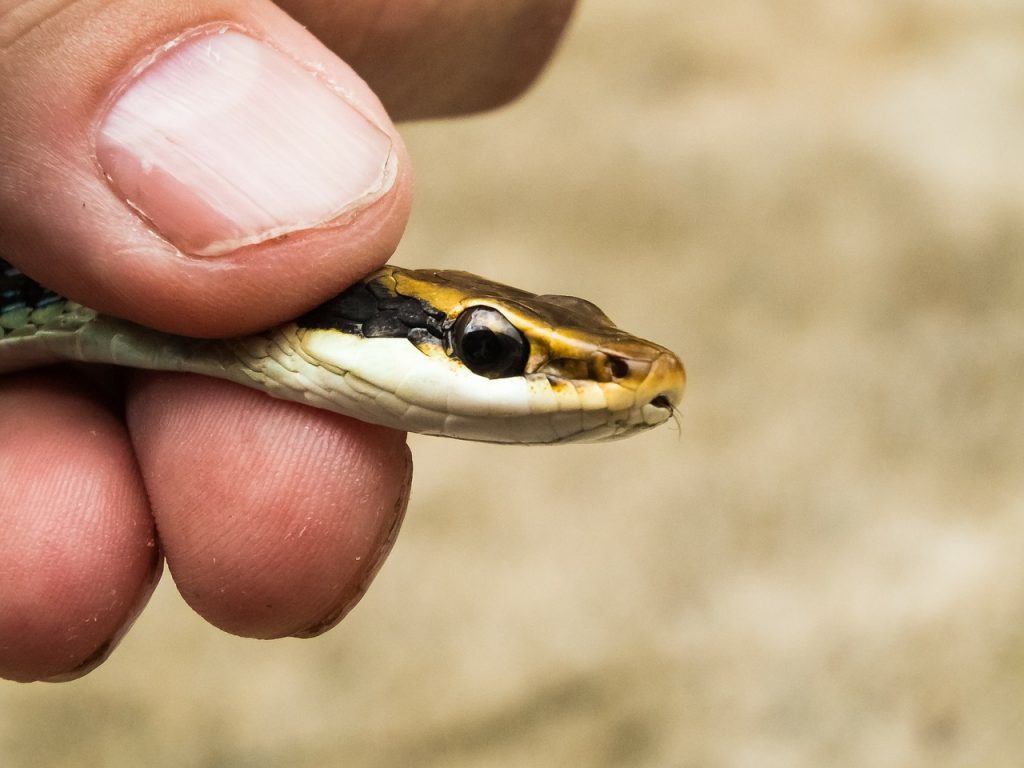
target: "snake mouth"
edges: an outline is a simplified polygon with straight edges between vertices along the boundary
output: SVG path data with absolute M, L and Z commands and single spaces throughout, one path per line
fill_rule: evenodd
M 671 412 L 674 411 L 674 407 L 666 394 L 662 394 L 657 396 L 650 401 L 650 405 L 667 410 Z

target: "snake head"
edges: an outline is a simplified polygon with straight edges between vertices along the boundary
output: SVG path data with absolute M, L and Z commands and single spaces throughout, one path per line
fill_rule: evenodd
M 556 295 L 536 295 L 463 272 L 385 268 L 299 320 L 296 331 L 305 357 L 347 379 L 349 386 L 362 387 L 364 398 L 372 398 L 374 408 L 388 413 L 367 415 L 368 420 L 422 432 L 496 442 L 539 443 L 604 440 L 624 436 L 662 423 L 672 416 L 683 395 L 685 372 L 679 359 L 667 349 L 620 330 L 597 306 L 581 298 Z

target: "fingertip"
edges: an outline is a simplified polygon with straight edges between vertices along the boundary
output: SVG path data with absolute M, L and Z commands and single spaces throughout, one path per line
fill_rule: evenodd
M 376 0 L 338 4 L 306 0 L 279 0 L 279 4 L 351 64 L 380 96 L 394 119 L 405 120 L 444 117 L 491 109 L 512 102 L 536 81 L 560 40 L 572 14 L 576 0 L 517 0 L 501 3 L 479 0 L 439 3 L 429 0 L 409 0 L 384 6 Z
M 82 678 L 103 664 L 117 647 L 148 603 L 159 582 L 163 572 L 163 560 L 162 553 L 155 535 L 147 541 L 150 557 L 148 576 L 139 588 L 133 601 L 122 622 L 111 637 L 99 645 L 95 650 L 76 666 L 67 671 L 41 678 L 38 681 L 51 683 L 68 682 Z
M 385 262 L 396 247 L 408 218 L 411 190 L 409 159 L 404 144 L 377 98 L 349 67 L 272 3 L 231 0 L 206 6 L 122 0 L 114 3 L 74 3 L 61 11 L 63 24 L 40 24 L 10 43 L 5 55 L 10 75 L 0 83 L 0 100 L 5 103 L 0 159 L 7 172 L 0 184 L 0 247 L 25 272 L 60 293 L 99 310 L 171 332 L 202 337 L 239 334 L 291 319 Z
M 73 679 L 102 663 L 145 604 L 159 576 L 161 561 L 145 495 L 122 423 L 88 391 L 64 381 L 52 370 L 0 379 L 0 496 L 0 676 L 17 681 Z
M 408 445 L 403 445 L 405 472 L 403 482 L 391 513 L 391 523 L 375 555 L 368 559 L 362 575 L 352 580 L 353 586 L 349 593 L 340 595 L 334 606 L 324 615 L 312 624 L 292 633 L 292 637 L 307 639 L 321 635 L 338 625 L 363 598 L 389 555 L 396 541 L 407 510 L 412 486 L 413 466 L 412 455 Z
M 130 387 L 128 419 L 171 573 L 183 597 L 200 615 L 219 628 L 237 635 L 264 638 L 311 633 L 338 620 L 367 586 L 397 532 L 407 496 L 408 477 L 411 469 L 403 434 L 292 403 L 279 401 L 235 385 L 203 377 L 144 373 Z

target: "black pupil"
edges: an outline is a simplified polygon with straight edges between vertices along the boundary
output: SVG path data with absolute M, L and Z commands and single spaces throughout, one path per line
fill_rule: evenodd
M 498 311 L 487 307 L 471 307 L 460 315 L 452 331 L 452 345 L 457 356 L 476 374 L 490 378 L 497 378 L 520 375 L 524 370 L 529 351 L 528 344 L 520 332 Z
M 489 330 L 479 330 L 464 335 L 462 341 L 463 353 L 467 362 L 477 365 L 491 365 L 500 360 L 505 352 L 504 346 L 497 335 Z

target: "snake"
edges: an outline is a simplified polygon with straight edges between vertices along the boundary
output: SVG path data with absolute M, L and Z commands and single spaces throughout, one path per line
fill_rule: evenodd
M 570 295 L 538 295 L 465 272 L 384 266 L 296 319 L 259 333 L 234 338 L 202 339 L 166 333 L 94 310 L 47 289 L 8 263 L 0 259 L 0 374 L 63 362 L 95 363 L 154 370 L 197 373 L 234 382 L 278 398 L 302 403 L 398 430 L 484 442 L 516 444 L 554 444 L 605 441 L 629 436 L 663 423 L 677 414 L 687 378 L 682 363 L 671 350 L 621 330 L 593 303 Z

